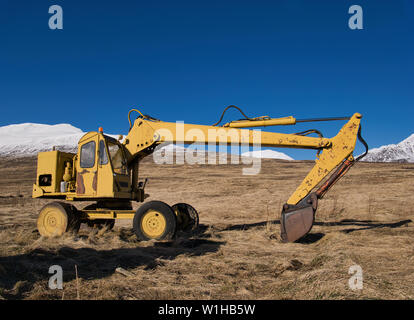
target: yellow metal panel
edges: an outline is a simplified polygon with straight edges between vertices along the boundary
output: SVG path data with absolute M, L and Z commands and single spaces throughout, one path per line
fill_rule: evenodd
M 84 214 L 84 217 L 91 220 L 96 219 L 133 219 L 135 214 L 134 210 L 111 211 L 94 211 L 86 210 L 81 212 L 85 213 Z
M 270 119 L 256 120 L 252 121 L 248 120 L 239 121 L 235 121 L 225 124 L 224 127 L 240 128 L 255 127 L 275 126 L 278 125 L 292 125 L 296 124 L 296 120 L 294 117 L 290 116 L 289 117 Z
M 43 196 L 44 194 L 44 193 L 43 189 L 36 184 L 33 184 L 32 195 L 33 198 L 38 198 Z
M 90 141 L 92 137 L 93 138 L 96 137 L 98 134 L 98 132 L 92 131 L 90 132 L 89 132 L 83 135 L 80 139 L 78 143 L 80 146 L 80 144 L 84 144 L 84 142 Z
M 60 192 L 60 182 L 63 181 L 63 177 L 65 168 L 65 162 L 72 162 L 74 154 L 58 151 L 49 151 L 47 152 L 42 152 L 38 153 L 37 170 L 37 179 L 36 184 L 40 185 L 39 184 L 39 176 L 44 175 L 48 175 L 50 174 L 52 178 L 50 186 L 41 186 L 42 190 L 46 193 Z
M 315 187 L 335 168 L 345 159 L 351 155 L 355 147 L 357 135 L 359 129 L 361 114 L 357 113 L 352 116 L 352 117 L 343 127 L 335 137 L 331 139 L 332 143 L 331 147 L 323 150 L 320 158 L 315 161 L 315 165 L 300 185 L 286 203 L 295 205 L 302 199 L 311 192 L 311 190 Z

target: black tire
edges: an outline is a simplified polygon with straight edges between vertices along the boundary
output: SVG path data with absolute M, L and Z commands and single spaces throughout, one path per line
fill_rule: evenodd
M 151 201 L 143 204 L 136 212 L 133 221 L 133 229 L 138 239 L 142 241 L 145 241 L 153 239 L 160 240 L 171 240 L 174 236 L 176 232 L 176 227 L 177 223 L 176 216 L 172 208 L 166 203 L 159 201 Z M 147 232 L 155 230 L 153 233 Z M 149 214 L 153 217 L 148 218 Z
M 69 221 L 68 227 L 67 228 L 67 232 L 72 232 L 76 233 L 79 231 L 81 223 L 80 217 L 78 211 L 76 207 L 70 204 L 61 202 L 60 204 L 65 207 L 65 209 L 68 215 Z
M 190 205 L 186 203 L 178 203 L 174 205 L 173 204 L 172 208 L 175 213 L 177 217 L 177 230 L 183 231 L 186 232 L 192 231 L 197 229 L 199 225 L 199 217 L 198 213 L 195 209 L 195 208 Z

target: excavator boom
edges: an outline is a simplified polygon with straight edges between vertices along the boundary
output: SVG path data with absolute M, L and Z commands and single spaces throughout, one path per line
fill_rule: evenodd
M 156 146 L 163 143 L 200 144 L 224 144 L 229 145 L 237 143 L 253 146 L 311 149 L 319 150 L 315 165 L 283 206 L 281 218 L 281 235 L 282 241 L 289 242 L 295 241 L 302 237 L 309 232 L 313 224 L 318 201 L 327 191 L 336 182 L 342 177 L 355 162 L 353 155 L 357 137 L 360 137 L 360 128 L 361 114 L 357 113 L 348 118 L 339 118 L 340 120 L 349 119 L 335 137 L 331 138 L 305 136 L 301 133 L 297 134 L 287 134 L 243 129 L 239 128 L 281 125 L 294 125 L 297 120 L 291 117 L 273 119 L 269 117 L 249 118 L 231 122 L 219 127 L 215 125 L 211 126 L 192 124 L 165 122 L 144 115 L 140 115 L 132 125 L 130 119 L 130 130 L 124 142 L 132 162 L 151 154 Z M 315 192 L 311 192 L 337 167 L 339 169 Z M 338 120 L 338 118 L 332 118 L 327 120 Z M 311 121 L 320 121 L 319 118 Z

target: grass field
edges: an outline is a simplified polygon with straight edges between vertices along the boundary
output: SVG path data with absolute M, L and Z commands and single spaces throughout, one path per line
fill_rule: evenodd
M 117 221 L 113 230 L 98 231 L 82 226 L 78 234 L 67 234 L 59 238 L 46 239 L 40 236 L 35 226 L 39 209 L 50 200 L 31 199 L 31 189 L 35 178 L 36 162 L 35 158 L 17 159 L 0 158 L 0 299 L 300 299 L 414 299 L 414 212 L 411 206 L 414 199 L 414 164 L 383 164 L 359 163 L 320 201 L 315 224 L 310 234 L 297 243 L 281 243 L 279 239 L 280 227 L 279 220 L 281 207 L 312 166 L 312 162 L 294 161 L 263 160 L 261 174 L 254 176 L 242 175 L 242 165 L 155 165 L 149 157 L 141 165 L 140 176 L 149 178 L 146 191 L 152 196 L 148 200 L 160 200 L 172 205 L 178 202 L 187 202 L 198 210 L 200 217 L 200 228 L 192 234 L 180 234 L 172 241 L 154 242 L 138 242 L 132 230 L 132 221 Z M 60 265 L 63 269 L 63 290 L 48 289 L 49 271 L 50 265 Z M 351 290 L 348 283 L 351 276 L 348 271 L 353 264 L 362 267 L 363 290 Z M 129 272 L 126 276 L 115 271 L 118 266 Z M 74 204 L 80 208 L 86 204 Z

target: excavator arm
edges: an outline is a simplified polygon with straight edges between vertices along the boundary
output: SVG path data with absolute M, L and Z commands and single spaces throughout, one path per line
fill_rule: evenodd
M 318 150 L 318 156 L 312 169 L 283 206 L 281 218 L 281 237 L 283 242 L 293 242 L 302 237 L 310 231 L 313 224 L 318 202 L 334 183 L 338 181 L 358 159 L 354 159 L 353 154 L 357 138 L 361 140 L 367 148 L 365 141 L 360 136 L 360 122 L 362 117 L 358 112 L 348 118 L 334 118 L 302 120 L 297 120 L 293 117 L 277 118 L 264 117 L 248 118 L 227 123 L 222 126 L 217 126 L 218 123 L 210 126 L 193 124 L 165 122 L 144 115 L 134 108 L 129 112 L 130 130 L 123 143 L 128 154 L 130 167 L 137 166 L 139 160 L 152 153 L 157 145 L 162 143 L 201 144 L 223 144 L 227 145 L 240 144 L 252 146 L 312 149 Z M 330 120 L 349 120 L 342 128 L 334 138 L 324 138 L 317 129 L 295 134 L 287 134 L 244 129 L 240 128 L 285 125 L 293 125 L 299 122 Z M 136 111 L 141 115 L 131 124 L 130 115 L 132 111 Z M 317 133 L 320 137 L 312 137 L 305 135 L 311 133 Z M 336 168 L 337 168 L 330 178 L 324 179 Z M 313 190 L 319 185 L 321 186 L 315 191 Z

